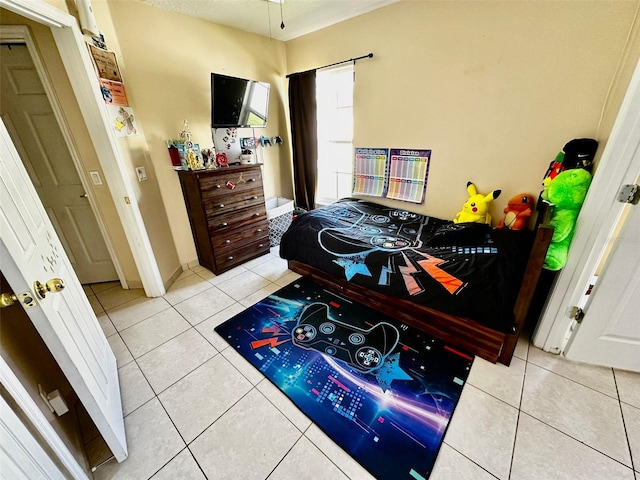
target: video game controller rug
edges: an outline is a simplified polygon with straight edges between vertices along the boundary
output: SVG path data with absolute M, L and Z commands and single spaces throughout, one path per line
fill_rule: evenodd
M 437 339 L 359 303 L 347 299 L 317 284 L 308 278 L 302 277 L 215 328 L 226 341 L 279 388 L 318 426 L 377 479 L 427 479 L 433 468 L 439 448 L 473 362 L 473 357 Z

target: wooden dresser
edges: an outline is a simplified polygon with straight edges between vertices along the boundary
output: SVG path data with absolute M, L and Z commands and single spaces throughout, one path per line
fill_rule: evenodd
M 216 170 L 184 171 L 178 172 L 200 265 L 218 274 L 259 256 L 269 253 L 270 247 L 261 166 L 260 164 L 225 167 Z

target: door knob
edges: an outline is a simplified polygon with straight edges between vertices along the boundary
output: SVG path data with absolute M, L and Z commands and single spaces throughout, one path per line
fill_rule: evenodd
M 46 284 L 43 284 L 36 280 L 33 285 L 37 296 L 41 299 L 44 299 L 47 293 L 47 292 L 54 293 L 58 293 L 62 291 L 65 287 L 63 280 L 59 278 L 53 278 L 46 282 Z
M 14 304 L 14 303 L 18 301 L 18 297 L 15 294 L 11 293 L 2 293 L 0 296 L 0 308 L 2 308 L 10 306 Z

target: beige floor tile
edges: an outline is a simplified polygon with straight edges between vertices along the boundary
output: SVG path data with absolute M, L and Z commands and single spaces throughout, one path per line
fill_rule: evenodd
M 221 311 L 195 326 L 195 328 L 219 351 L 226 349 L 230 345 L 221 337 L 213 330 L 219 325 L 245 310 L 245 306 L 239 303 L 234 303 L 234 304 Z
M 285 394 L 268 379 L 264 378 L 257 386 L 257 389 L 292 423 L 302 432 L 306 431 L 308 429 L 312 422 Z
M 116 331 L 115 327 L 106 313 L 101 313 L 96 315 L 101 328 L 106 338 L 112 335 L 117 332 Z
M 630 458 L 622 421 L 618 400 L 561 376 L 529 363 L 526 371 L 521 410 L 539 420 L 559 430 L 609 456 L 625 464 L 630 466 Z
M 180 314 L 173 309 L 167 309 L 119 332 L 134 358 L 137 358 L 192 327 Z
M 287 261 L 278 257 L 273 257 L 251 270 L 265 278 L 273 282 L 289 273 Z
M 192 328 L 138 358 L 137 362 L 145 376 L 156 393 L 161 392 L 217 354 L 217 350 L 197 331 Z
M 106 282 L 90 284 L 89 286 L 94 294 L 102 292 L 116 287 L 121 288 L 121 285 L 119 281 L 113 281 L 109 282 Z
M 175 383 L 158 396 L 179 431 L 187 443 L 191 442 L 214 422 L 236 402 L 252 388 L 250 383 L 220 355 L 217 355 Z
M 96 315 L 103 314 L 105 311 L 103 307 L 100 303 L 98 299 L 95 295 L 91 295 L 93 296 L 87 296 L 87 298 L 93 310 Z
M 192 275 L 173 283 L 163 297 L 172 305 L 174 305 L 187 299 L 211 287 L 211 284 L 198 275 Z
M 135 480 L 149 478 L 186 447 L 168 416 L 157 399 L 153 399 L 125 418 L 125 428 L 129 452 L 129 456 L 122 464 L 112 460 L 101 467 L 94 473 L 95 480 Z
M 623 403 L 621 406 L 626 430 L 633 460 L 635 470 L 640 472 L 640 409 Z
M 444 441 L 457 451 L 500 479 L 508 479 L 518 414 L 518 410 L 467 383 L 450 422 Z
M 257 267 L 266 262 L 276 257 L 272 256 L 269 252 L 269 254 L 263 255 L 243 264 L 244 267 L 251 270 L 255 270 Z
M 268 478 L 268 480 L 288 480 L 313 479 L 349 480 L 347 476 L 342 472 L 312 443 L 303 436 L 292 448 Z
M 209 288 L 173 306 L 191 325 L 196 325 L 211 316 L 223 310 L 233 304 L 235 300 L 215 287 L 210 285 Z
M 493 364 L 476 356 L 469 376 L 467 382 L 481 390 L 492 395 L 514 407 L 519 408 L 524 376 L 525 366 L 526 362 L 518 357 L 513 357 L 510 367 L 500 364 Z
M 248 308 L 272 294 L 279 290 L 281 287 L 275 283 L 271 283 L 264 287 L 242 299 L 239 302 Z
M 135 362 L 132 362 L 118 369 L 118 373 L 120 384 L 123 413 L 126 416 L 154 397 L 154 393 L 138 366 Z
M 640 372 L 632 372 L 620 370 L 615 370 L 615 376 L 620 400 L 635 407 L 640 409 Z
M 284 276 L 274 281 L 274 283 L 278 284 L 279 286 L 283 287 L 301 278 L 301 277 L 302 276 L 297 273 L 291 271 Z
M 343 472 L 351 479 L 364 480 L 375 480 L 375 478 L 350 456 L 343 450 L 329 437 L 313 423 L 305 433 L 305 437 L 307 438 L 335 464 Z
M 529 352 L 528 362 L 553 372 L 612 397 L 617 399 L 617 392 L 612 369 L 607 367 L 602 367 L 571 361 L 559 355 L 554 355 L 537 348 L 532 347 Z
M 118 331 L 121 331 L 154 315 L 170 308 L 171 306 L 164 298 L 160 297 L 153 298 L 143 297 L 139 297 L 108 311 L 109 317 Z
M 438 454 L 434 468 L 428 480 L 495 480 L 495 477 L 447 445 L 443 444 Z
M 106 337 L 116 358 L 117 366 L 119 368 L 133 361 L 133 357 L 119 334 L 115 334 L 108 337 Z
M 220 352 L 237 370 L 255 386 L 265 378 L 263 374 L 241 355 L 233 347 L 229 346 Z
M 514 352 L 514 356 L 526 361 L 528 357 L 528 353 L 530 346 L 530 337 L 528 333 L 524 332 L 519 336 L 519 338 Z
M 269 402 L 258 391 L 254 390 L 244 397 L 190 445 L 190 449 L 208 478 L 227 479 L 261 480 L 266 478 L 301 436 L 300 432 Z M 249 467 L 247 463 L 248 458 L 252 459 Z M 251 452 L 250 458 L 246 453 Z
M 198 466 L 192 455 L 188 449 L 184 449 L 157 473 L 149 480 L 206 480 L 206 478 Z
M 634 480 L 634 475 L 630 469 L 595 450 L 526 414 L 521 414 L 519 422 L 511 476 L 511 480 L 539 480 L 543 479 L 566 480 L 600 480 L 604 479 L 627 480 Z
M 269 285 L 271 282 L 268 280 L 251 271 L 245 271 L 241 276 L 235 277 L 228 282 L 224 282 L 216 285 L 222 291 L 236 300 L 241 300 L 255 292 Z
M 244 265 L 240 265 L 219 275 L 215 276 L 209 280 L 210 283 L 217 286 L 221 284 L 231 282 L 235 278 L 247 271 Z
M 115 287 L 96 293 L 96 296 L 103 308 L 107 311 L 132 300 L 144 296 L 144 289 L 128 289 L 126 290 L 119 287 Z

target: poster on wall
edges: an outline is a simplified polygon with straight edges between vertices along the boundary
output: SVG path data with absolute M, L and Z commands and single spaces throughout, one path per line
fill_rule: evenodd
M 115 82 L 110 80 L 100 79 L 101 92 L 105 103 L 113 105 L 124 106 L 129 106 L 128 101 L 126 95 L 125 89 L 123 84 L 119 82 Z
M 390 149 L 387 198 L 405 201 L 415 203 L 423 203 L 424 197 L 430 161 L 431 150 L 395 149 Z
M 118 137 L 125 137 L 134 136 L 138 134 L 134 116 L 132 108 L 114 105 L 107 105 L 110 121 Z
M 355 152 L 353 178 L 353 194 L 380 197 L 384 196 L 387 165 L 389 157 L 389 149 L 385 148 L 356 148 Z
M 98 76 L 103 79 L 122 83 L 122 77 L 117 62 L 115 53 L 110 51 L 104 50 L 91 45 L 89 45 L 90 52 L 97 70 Z

